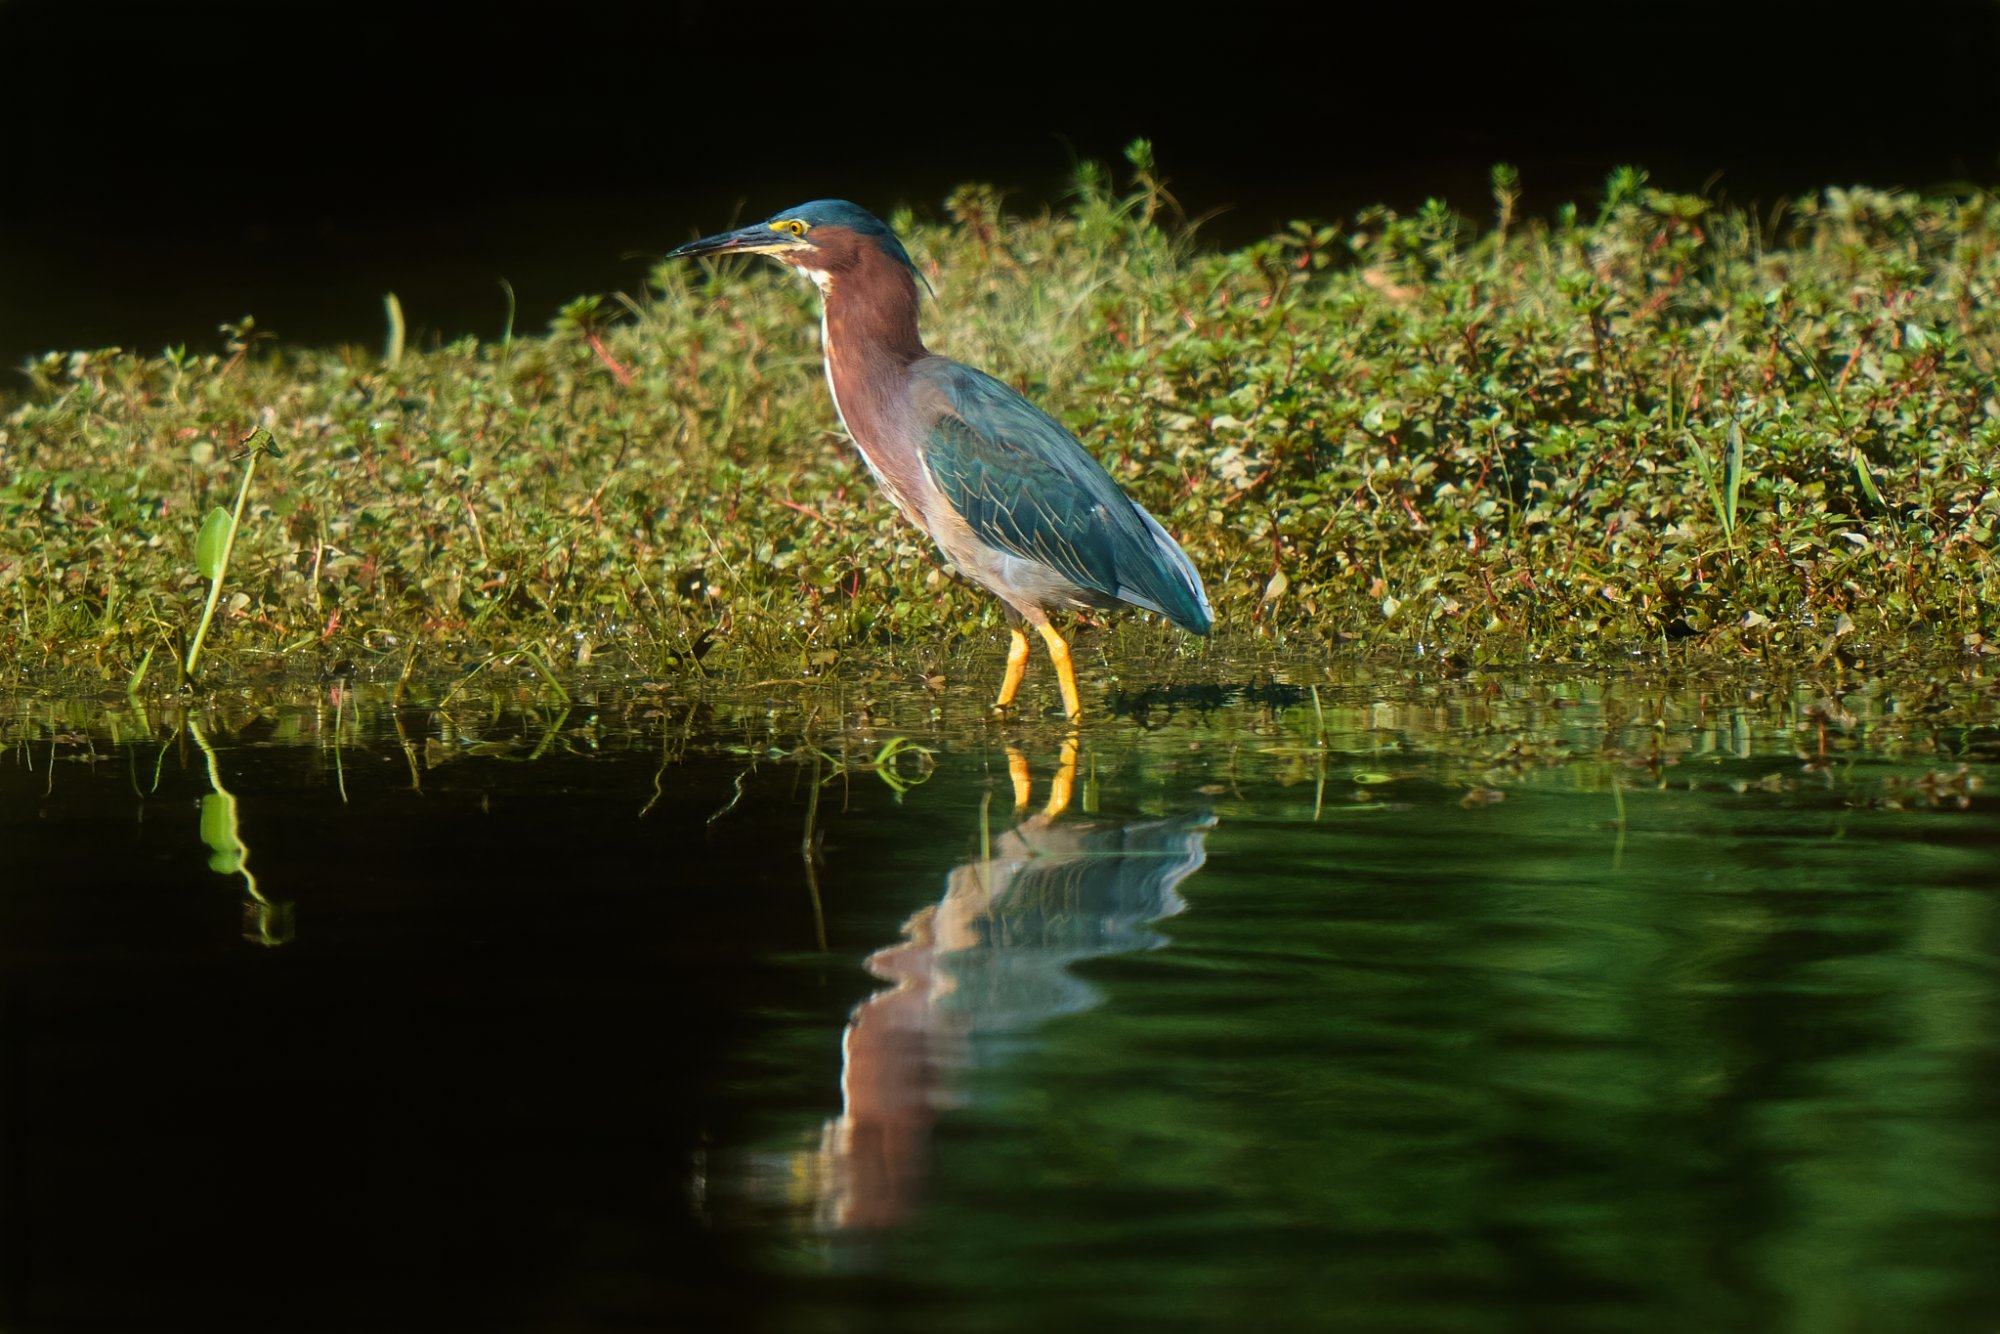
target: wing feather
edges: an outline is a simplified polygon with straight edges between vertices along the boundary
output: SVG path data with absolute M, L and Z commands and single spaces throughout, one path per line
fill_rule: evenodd
M 1068 430 L 996 379 L 953 362 L 934 357 L 912 368 L 926 391 L 920 394 L 927 471 L 949 503 L 981 541 L 1048 568 L 1081 591 L 1155 610 L 1191 631 L 1205 634 L 1212 618 L 1197 573 L 1177 544 L 1120 488 Z

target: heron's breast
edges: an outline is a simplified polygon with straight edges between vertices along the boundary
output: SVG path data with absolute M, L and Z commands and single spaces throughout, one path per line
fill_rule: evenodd
M 928 478 L 913 443 L 907 393 L 890 368 L 842 351 L 838 342 L 823 340 L 825 376 L 839 421 L 879 485 L 905 514 L 915 519 L 923 512 L 922 499 Z

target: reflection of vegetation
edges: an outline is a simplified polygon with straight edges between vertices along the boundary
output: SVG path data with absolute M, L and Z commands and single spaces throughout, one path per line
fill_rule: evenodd
M 1118 775 L 1128 749 L 1144 748 L 1162 791 L 1208 796 L 1226 816 L 1306 799 L 1314 820 L 1332 813 L 1362 823 L 1413 808 L 1519 823 L 1544 808 L 1510 795 L 1591 792 L 1599 804 L 1584 830 L 1604 830 L 1614 859 L 1677 818 L 1676 793 L 1700 787 L 1748 804 L 1770 802 L 1904 813 L 1983 809 L 2000 743 L 2000 698 L 1982 681 L 1680 681 L 1481 675 L 1433 681 L 1265 662 L 1256 669 L 1277 679 L 1251 688 L 1202 694 L 1199 708 L 1160 699 L 1126 706 L 1143 728 L 1121 720 L 1093 733 L 1081 807 L 1089 812 L 1103 774 Z M 403 758 L 412 792 L 439 766 L 647 752 L 649 781 L 631 795 L 634 815 L 647 816 L 674 786 L 673 771 L 704 755 L 737 763 L 734 782 L 711 792 L 710 825 L 736 818 L 766 768 L 790 774 L 783 790 L 803 799 L 797 843 L 818 940 L 826 938 L 821 883 L 830 791 L 845 812 L 851 783 L 864 778 L 900 799 L 936 774 L 942 749 L 993 740 L 979 695 L 941 704 L 928 690 L 809 682 L 767 683 L 749 696 L 714 688 L 697 697 L 612 682 L 578 685 L 557 705 L 540 669 L 493 658 L 470 681 L 337 684 L 211 696 L 187 728 L 207 762 L 201 830 L 218 872 L 242 877 L 254 939 L 277 944 L 293 933 L 292 907 L 264 895 L 241 832 L 241 805 L 222 780 L 214 740 L 255 733 L 263 744 L 308 747 L 322 754 L 330 795 L 345 801 L 358 756 L 379 750 Z M 175 728 L 158 725 L 142 699 L 93 696 L 0 704 L 0 738 L 53 785 L 62 758 L 96 758 L 100 744 L 132 748 L 121 763 L 136 794 L 158 792 Z M 1059 745 L 1045 813 L 1067 809 L 1078 775 L 1075 737 Z M 1027 726 L 1008 735 L 1044 751 L 1053 738 Z M 1024 800 L 1026 772 L 1011 772 L 1016 806 Z
M 878 749 L 865 769 L 874 774 L 900 798 L 914 787 L 927 781 L 935 770 L 935 750 L 924 746 L 907 737 L 897 736 L 891 738 Z
M 187 724 L 189 732 L 204 755 L 212 791 L 202 798 L 200 822 L 201 839 L 211 849 L 210 868 L 222 875 L 240 875 L 251 902 L 246 905 L 246 938 L 268 946 L 282 945 L 292 939 L 295 929 L 293 905 L 288 902 L 273 902 L 262 893 L 250 865 L 250 849 L 241 837 L 239 800 L 223 783 L 217 754 L 198 720 L 190 717 Z
M 1982 678 L 1709 678 L 1597 677 L 1564 672 L 1429 678 L 1266 659 L 1231 668 L 1253 686 L 1135 695 L 1119 703 L 1126 719 L 1089 734 L 1094 772 L 1140 734 L 1182 737 L 1188 750 L 1168 771 L 1198 773 L 1202 792 L 1219 799 L 1256 785 L 1310 786 L 1315 811 L 1349 811 L 1428 800 L 1441 786 L 1451 798 L 1561 783 L 1602 793 L 1607 817 L 1640 818 L 1633 796 L 1695 780 L 1750 794 L 1787 792 L 1809 782 L 1871 804 L 1948 805 L 1980 794 L 1981 768 L 2000 748 L 2000 698 Z M 209 739 L 255 731 L 263 743 L 321 750 L 335 791 L 353 774 L 352 756 L 384 744 L 403 757 L 416 791 L 427 769 L 468 760 L 506 759 L 525 764 L 556 754 L 607 754 L 635 744 L 653 756 L 653 781 L 633 798 L 635 811 L 654 807 L 677 767 L 704 753 L 741 757 L 743 778 L 777 765 L 831 787 L 866 777 L 900 795 L 934 774 L 938 745 L 993 737 L 976 691 L 941 702 L 927 690 L 873 682 L 861 690 L 837 681 L 768 682 L 743 695 L 717 685 L 694 695 L 611 680 L 579 683 L 558 703 L 538 668 L 492 660 L 471 680 L 281 686 L 259 696 L 236 692 L 210 696 L 199 716 Z M 95 695 L 0 702 L 0 745 L 158 744 L 172 736 L 144 700 Z M 717 792 L 715 818 L 724 819 L 740 795 Z M 1006 733 L 1045 749 L 1033 726 Z M 151 769 L 164 757 L 134 757 Z
M 526 663 L 538 673 L 547 687 L 560 699 L 567 701 L 567 693 L 545 657 L 531 645 L 524 644 L 489 654 L 476 663 L 447 693 L 439 705 L 448 704 L 455 695 L 472 684 L 480 674 L 499 665 L 510 664 L 517 659 Z
M 837 780 L 844 781 L 856 774 L 872 774 L 887 787 L 899 804 L 908 790 L 929 780 L 935 770 L 935 751 L 903 736 L 890 737 L 870 754 L 830 754 L 814 738 L 814 719 L 808 719 L 806 734 L 794 750 L 771 749 L 770 758 L 810 767 L 803 834 L 799 846 L 814 923 L 817 946 L 826 949 L 825 918 L 819 875 L 823 860 L 823 833 L 819 824 L 821 790 Z M 710 825 L 733 811 L 744 795 L 744 783 L 755 765 L 736 776 L 730 801 L 708 818 Z

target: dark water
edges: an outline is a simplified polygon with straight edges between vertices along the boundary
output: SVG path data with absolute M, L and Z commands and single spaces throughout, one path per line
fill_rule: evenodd
M 1331 677 L 1252 689 L 1120 696 L 1072 742 L 1052 721 L 987 727 L 956 697 L 786 686 L 706 700 L 608 684 L 565 704 L 502 692 L 397 708 L 384 692 L 302 689 L 164 715 L 119 701 L 11 699 L 0 726 L 0 1322 L 6 1329 L 1543 1330 L 1990 1331 L 2000 1298 L 2000 923 L 1993 703 L 1765 686 Z

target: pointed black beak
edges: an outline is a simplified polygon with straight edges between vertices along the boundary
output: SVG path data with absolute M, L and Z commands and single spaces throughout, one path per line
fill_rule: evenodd
M 669 252 L 667 258 L 684 258 L 726 253 L 761 254 L 781 254 L 788 251 L 811 249 L 810 243 L 786 231 L 775 229 L 765 223 L 758 223 L 737 230 L 700 239 L 683 245 Z

